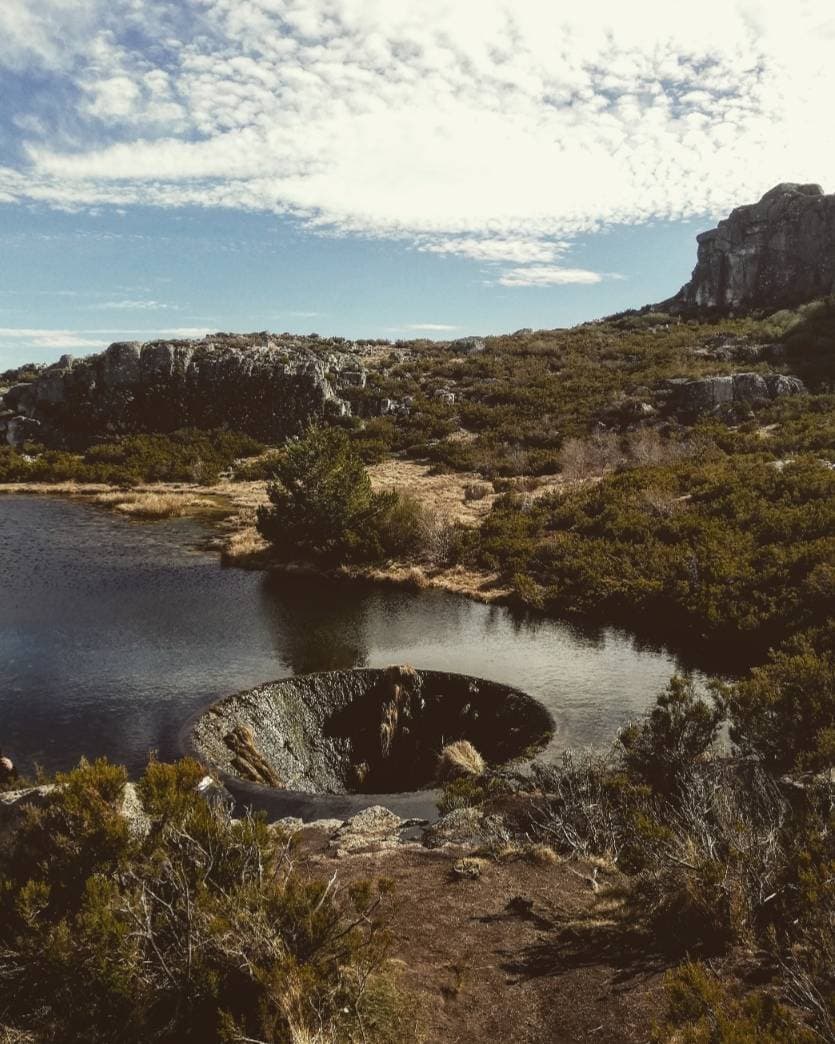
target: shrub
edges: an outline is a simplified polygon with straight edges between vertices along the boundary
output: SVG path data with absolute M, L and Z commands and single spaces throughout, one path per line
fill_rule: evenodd
M 248 436 L 224 430 L 181 429 L 168 434 L 146 434 L 126 436 L 120 439 L 90 446 L 81 454 L 30 446 L 24 454 L 8 447 L 0 447 L 0 482 L 59 482 L 70 481 L 132 485 L 142 482 L 195 482 L 206 485 L 213 484 L 237 458 L 256 455 L 263 451 L 263 445 Z
M 460 808 L 475 807 L 483 803 L 489 795 L 489 787 L 483 779 L 471 776 L 461 776 L 444 783 L 442 794 L 438 801 L 438 808 L 441 815 L 445 815 L 450 812 Z
M 727 696 L 730 719 L 732 723 L 731 736 L 744 752 L 754 754 L 775 771 L 827 769 L 835 763 L 835 657 L 831 651 L 818 651 L 807 638 L 801 638 L 788 646 L 772 652 L 766 665 L 752 669 L 749 677 L 731 686 Z
M 429 511 L 412 495 L 397 492 L 394 497 L 390 497 L 375 520 L 374 524 L 382 551 L 388 557 L 408 558 L 426 551 L 431 540 L 434 519 Z
M 728 989 L 705 965 L 698 962 L 688 962 L 666 975 L 667 1023 L 656 1031 L 655 1037 L 659 1042 L 674 1039 L 682 1044 L 813 1044 L 821 1038 L 801 1022 L 796 1014 L 765 991 L 756 991 L 741 999 L 734 997 Z
M 627 770 L 660 792 L 668 793 L 686 777 L 694 762 L 705 754 L 713 744 L 724 716 L 724 709 L 717 688 L 713 689 L 713 705 L 697 696 L 692 681 L 675 676 L 642 722 L 628 724 L 619 734 Z
M 467 483 L 464 487 L 464 501 L 478 501 L 484 499 L 490 492 L 490 487 L 482 483 Z
M 831 565 L 835 522 L 835 471 L 808 457 L 778 468 L 764 461 L 721 460 L 632 469 L 605 478 L 600 482 L 531 500 L 507 495 L 497 499 L 477 534 L 474 557 L 480 566 L 497 571 L 510 583 L 520 576 L 546 611 L 582 614 L 635 626 L 636 619 L 655 633 L 686 633 L 691 641 L 709 639 L 713 651 L 723 647 L 740 659 L 811 626 L 832 610 L 832 593 L 827 581 Z
M 410 1038 L 410 1015 L 385 969 L 388 940 L 379 914 L 390 885 L 359 880 L 345 890 L 294 870 L 290 841 L 259 818 L 232 819 L 197 796 L 194 785 L 201 767 L 189 760 L 174 766 L 152 763 L 139 787 L 153 826 L 144 839 L 128 840 L 113 814 L 125 773 L 101 761 L 62 777 L 41 814 L 32 813 L 17 834 L 13 852 L 0 852 L 0 913 L 5 931 L 0 959 L 3 1019 L 17 1030 L 32 1032 L 38 1041 L 147 1042 L 224 1044 L 252 1038 L 272 1044 L 309 1039 L 392 1042 Z
M 262 506 L 258 511 L 258 528 L 260 533 L 288 557 L 298 553 L 341 558 L 356 557 L 372 557 L 381 551 L 376 527 L 381 517 L 391 511 L 396 501 L 396 495 L 391 493 L 374 493 L 362 462 L 343 431 L 335 428 L 311 428 L 303 438 L 289 443 L 282 458 L 276 461 L 276 480 L 266 488 L 272 506 Z

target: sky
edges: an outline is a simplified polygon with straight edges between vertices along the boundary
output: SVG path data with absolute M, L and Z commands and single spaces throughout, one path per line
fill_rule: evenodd
M 0 0 L 0 368 L 98 351 L 112 341 L 264 329 L 354 337 L 439 338 L 564 326 L 668 297 L 685 282 L 695 262 L 695 234 L 782 181 L 814 182 L 835 190 L 835 137 L 831 132 L 831 101 L 835 94 L 835 14 L 828 0 L 706 0 L 687 6 L 649 0 L 319 0 Z

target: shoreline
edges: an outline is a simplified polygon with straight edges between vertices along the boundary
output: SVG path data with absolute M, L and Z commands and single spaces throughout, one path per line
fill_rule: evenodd
M 257 507 L 267 501 L 264 482 L 221 482 L 209 487 L 186 482 L 146 483 L 131 487 L 69 481 L 57 483 L 0 483 L 0 495 L 59 496 L 82 500 L 116 512 L 134 520 L 148 522 L 176 518 L 189 518 L 205 523 L 212 531 L 201 545 L 203 551 L 217 553 L 221 566 L 342 581 L 376 583 L 413 590 L 440 590 L 486 604 L 509 604 L 513 590 L 499 584 L 498 575 L 455 566 L 447 569 L 393 560 L 383 565 L 325 567 L 309 561 L 285 561 L 275 554 L 254 527 Z M 398 488 L 411 492 L 419 481 L 429 479 L 435 486 L 445 486 L 445 499 L 449 504 L 455 492 L 473 479 L 470 475 L 427 476 L 428 469 L 406 461 L 406 474 L 398 484 L 393 478 L 392 461 L 376 468 L 383 472 L 374 484 L 376 488 Z M 470 504 L 461 497 L 457 521 L 474 526 L 487 514 L 495 495 Z
M 565 613 L 555 614 L 520 603 L 512 588 L 500 583 L 498 575 L 460 566 L 441 568 L 418 562 L 391 561 L 382 565 L 343 565 L 328 567 L 311 561 L 282 559 L 257 532 L 255 518 L 258 505 L 267 502 L 264 481 L 224 482 L 209 486 L 180 482 L 142 484 L 127 488 L 104 484 L 64 483 L 0 483 L 0 500 L 3 495 L 50 495 L 75 498 L 115 512 L 138 523 L 189 518 L 207 527 L 206 537 L 193 545 L 201 552 L 215 554 L 221 567 L 347 583 L 379 584 L 407 591 L 433 590 L 462 597 L 477 603 L 538 614 L 596 631 L 608 627 L 628 634 L 641 645 L 666 648 L 676 656 L 685 671 L 692 669 L 728 677 L 739 677 L 765 659 L 767 649 L 754 646 L 741 654 L 716 653 L 714 640 L 672 627 L 668 633 L 648 632 L 626 622 Z M 376 489 L 397 487 L 405 492 L 414 492 L 413 477 L 426 478 L 429 468 L 412 462 L 389 461 L 368 470 Z M 138 496 L 180 498 L 183 507 L 157 514 L 122 509 L 123 500 Z M 489 511 L 495 496 L 464 505 L 458 521 L 475 526 Z M 449 490 L 461 489 L 472 478 L 467 473 L 428 477 Z M 537 497 L 555 488 L 555 483 L 548 481 L 531 496 Z M 373 472 L 381 466 L 387 469 L 386 481 L 381 482 Z M 395 465 L 402 465 L 403 482 L 394 483 Z

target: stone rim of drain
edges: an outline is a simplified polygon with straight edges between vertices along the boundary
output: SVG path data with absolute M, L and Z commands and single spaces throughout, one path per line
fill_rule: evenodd
M 212 704 L 194 721 L 189 738 L 195 753 L 228 777 L 291 792 L 346 794 L 378 794 L 410 792 L 435 785 L 438 757 L 443 746 L 458 740 L 469 740 L 491 767 L 531 756 L 547 744 L 554 731 L 554 719 L 542 704 L 514 687 L 473 676 L 395 665 L 383 668 L 363 668 L 293 676 L 238 693 Z

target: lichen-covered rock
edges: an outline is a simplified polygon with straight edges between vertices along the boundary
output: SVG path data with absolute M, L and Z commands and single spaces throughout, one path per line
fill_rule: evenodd
M 819 185 L 783 183 L 768 191 L 758 203 L 739 207 L 715 228 L 698 236 L 698 259 L 690 280 L 675 297 L 658 306 L 678 314 L 724 314 L 760 310 L 776 311 L 831 294 L 835 288 L 835 195 L 825 195 Z
M 346 854 L 371 848 L 376 849 L 394 848 L 401 843 L 399 831 L 403 823 L 399 816 L 382 806 L 376 805 L 365 809 L 352 817 L 336 830 L 331 840 L 332 847 L 336 848 L 338 853 Z
M 54 785 L 49 784 L 12 791 L 0 792 L 0 847 L 7 848 L 11 837 L 22 821 L 26 808 L 43 806 L 54 789 Z
M 755 373 L 742 373 L 733 375 L 733 397 L 734 401 L 754 403 L 767 401 L 771 398 L 766 380 L 762 375 Z
M 793 376 L 776 374 L 769 374 L 764 377 L 771 398 L 775 398 L 789 395 L 806 394 L 806 388 L 802 381 L 798 378 Z
M 486 348 L 486 344 L 484 340 L 477 337 L 470 336 L 457 339 L 451 342 L 450 347 L 461 354 L 471 354 L 483 352 Z
M 733 402 L 734 396 L 733 376 L 716 376 L 687 381 L 677 387 L 676 404 L 681 412 L 688 414 L 701 414 L 711 412 L 722 406 Z
M 129 832 L 134 839 L 143 840 L 150 833 L 152 822 L 145 810 L 141 801 L 136 785 L 128 781 L 124 786 L 119 810 L 126 822 Z
M 426 847 L 435 848 L 451 845 L 474 847 L 480 844 L 483 838 L 485 816 L 482 811 L 474 807 L 464 807 L 451 811 L 425 830 L 423 842 Z
M 300 432 L 313 421 L 350 414 L 350 405 L 336 393 L 340 388 L 362 386 L 365 375 L 355 356 L 343 351 L 326 351 L 323 342 L 263 335 L 220 335 L 192 341 L 114 343 L 103 352 L 78 361 L 66 356 L 40 373 L 33 382 L 15 384 L 4 394 L 2 406 L 16 415 L 40 424 L 38 439 L 52 446 L 84 446 L 94 438 L 148 431 L 163 432 L 185 427 L 209 428 L 226 427 L 272 442 Z M 20 426 L 6 422 L 6 439 L 20 445 L 25 436 Z
M 694 417 L 718 412 L 735 404 L 754 404 L 767 402 L 781 396 L 806 393 L 806 389 L 802 381 L 796 377 L 776 374 L 740 373 L 730 376 L 715 376 L 689 380 L 679 380 L 668 382 L 668 389 L 671 393 L 671 403 L 674 411 L 686 417 Z

